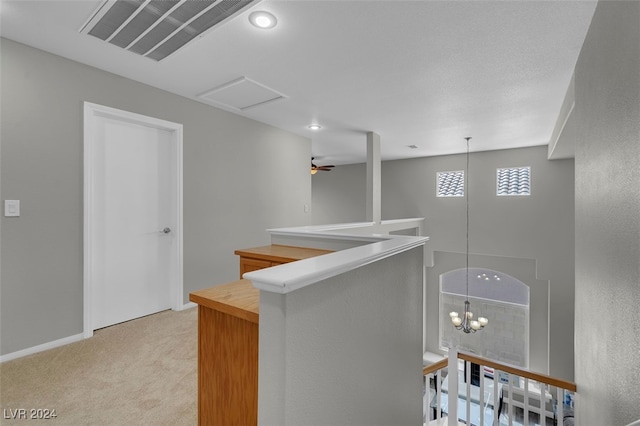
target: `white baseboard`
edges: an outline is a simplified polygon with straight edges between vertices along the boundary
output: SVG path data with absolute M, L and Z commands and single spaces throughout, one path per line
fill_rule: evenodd
M 80 341 L 86 338 L 84 332 L 57 340 L 32 347 L 4 355 L 0 356 L 0 363 L 16 359 L 54 348 L 68 344 Z M 191 302 L 184 304 L 179 310 L 181 311 L 199 306 L 196 303 Z M 91 337 L 93 333 L 92 333 L 87 337 Z
M 186 304 L 184 304 L 180 310 L 184 310 L 196 307 L 199 306 L 195 303 L 193 302 L 189 302 Z
M 4 355 L 0 356 L 0 363 L 16 359 L 61 346 L 80 341 L 84 339 L 83 333 L 70 336 L 50 342 L 39 345 Z

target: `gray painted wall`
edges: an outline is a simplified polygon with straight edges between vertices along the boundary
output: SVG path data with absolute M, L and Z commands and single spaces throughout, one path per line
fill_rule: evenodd
M 358 222 L 366 221 L 366 193 L 367 189 L 366 176 L 366 163 L 346 166 L 338 166 L 328 173 L 320 171 L 312 177 L 312 224 L 328 224 Z
M 574 376 L 573 342 L 574 288 L 574 174 L 573 160 L 547 161 L 547 146 L 474 153 L 470 156 L 470 251 L 479 255 L 513 257 L 538 261 L 538 280 L 550 280 L 550 332 L 549 375 L 572 380 Z M 450 155 L 404 160 L 382 162 L 382 219 L 425 217 L 425 234 L 431 238 L 428 246 L 430 250 L 448 252 L 465 252 L 465 198 L 439 198 L 435 196 L 437 171 L 463 170 L 465 166 L 465 155 Z M 312 180 L 313 206 L 313 222 L 318 225 L 321 218 L 333 224 L 345 220 L 363 220 L 365 212 L 357 191 L 364 191 L 364 165 L 337 166 L 334 175 Z M 496 197 L 496 168 L 522 166 L 531 165 L 532 181 L 532 195 L 528 197 Z M 437 347 L 437 334 L 427 333 L 427 347 Z M 362 181 L 362 188 L 339 184 L 350 180 Z M 439 284 L 431 278 L 427 284 L 427 295 Z M 330 195 L 333 189 L 338 197 L 333 202 Z M 459 146 L 464 147 L 465 141 L 461 137 Z M 341 204 L 339 209 L 333 209 L 335 203 Z M 326 194 L 321 200 L 316 193 Z M 347 210 L 348 200 L 352 200 L 351 207 Z M 437 330 L 437 326 L 431 328 L 427 323 L 427 329 Z
M 640 323 L 640 161 L 640 2 L 599 2 L 577 64 L 575 75 L 575 110 L 578 131 L 575 155 L 576 185 L 576 315 L 576 383 L 578 387 L 576 406 L 576 425 L 625 425 L 640 418 L 640 334 L 636 326 Z
M 233 254 L 234 249 L 270 243 L 266 228 L 309 225 L 311 215 L 304 212 L 304 204 L 311 204 L 311 186 L 308 168 L 311 148 L 308 139 L 105 72 L 1 38 L 2 118 L 1 198 L 21 200 L 22 217 L 1 219 L 1 355 L 81 333 L 83 314 L 83 275 L 82 122 L 83 100 L 184 124 L 184 303 L 188 302 L 188 292 L 236 279 L 238 275 L 238 259 Z
M 302 425 L 422 425 L 422 376 L 415 373 L 422 368 L 422 281 L 423 247 L 418 247 L 319 282 L 284 295 L 261 292 L 260 315 L 259 424 L 271 426 Z

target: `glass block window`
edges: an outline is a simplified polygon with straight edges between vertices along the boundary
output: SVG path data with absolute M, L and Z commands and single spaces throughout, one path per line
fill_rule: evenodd
M 516 167 L 512 168 L 497 168 L 497 196 L 530 195 L 531 186 L 530 181 L 531 172 L 529 167 Z
M 437 197 L 464 197 L 464 171 L 446 171 L 446 172 L 437 172 Z

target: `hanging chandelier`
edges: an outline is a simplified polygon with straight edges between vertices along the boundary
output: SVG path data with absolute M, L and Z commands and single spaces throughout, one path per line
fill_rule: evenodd
M 464 313 L 461 317 L 457 312 L 453 311 L 449 314 L 452 322 L 456 329 L 460 330 L 468 334 L 473 333 L 485 327 L 488 323 L 488 319 L 484 317 L 480 317 L 476 320 L 473 319 L 473 314 L 470 309 L 469 294 L 469 190 L 468 178 L 469 166 L 469 142 L 472 137 L 466 137 L 467 148 L 466 157 L 467 165 L 466 163 L 465 179 L 467 183 L 466 194 L 466 271 L 465 275 L 466 279 L 466 299 L 464 303 Z

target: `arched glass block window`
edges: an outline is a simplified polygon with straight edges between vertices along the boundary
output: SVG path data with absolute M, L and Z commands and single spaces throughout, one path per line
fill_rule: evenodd
M 454 328 L 449 317 L 451 311 L 461 312 L 464 308 L 464 302 L 466 298 L 466 267 L 443 273 L 440 278 L 440 347 L 446 350 L 453 342 L 464 350 L 498 361 L 527 368 L 529 364 L 529 317 L 530 291 L 528 286 L 520 280 L 498 271 L 482 268 L 469 268 L 469 296 L 470 306 L 475 318 L 483 316 L 489 320 L 488 325 L 479 332 L 467 335 Z

